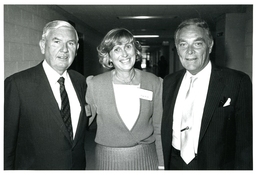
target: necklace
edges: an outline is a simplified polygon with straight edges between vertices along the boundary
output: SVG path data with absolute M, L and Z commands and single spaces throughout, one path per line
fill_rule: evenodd
M 114 73 L 116 74 L 114 74 L 117 80 L 125 84 L 130 84 L 134 78 L 135 76 L 135 71 L 133 71 L 133 74 L 129 81 L 127 81 L 119 77 L 118 76 L 116 72 Z

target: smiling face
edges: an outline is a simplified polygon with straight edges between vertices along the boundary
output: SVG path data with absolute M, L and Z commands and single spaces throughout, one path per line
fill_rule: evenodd
M 76 55 L 76 52 L 79 46 L 76 40 L 76 36 L 74 30 L 71 29 L 67 27 L 62 27 L 55 29 L 51 30 L 47 36 L 46 35 L 46 39 L 41 40 L 39 44 L 40 44 L 41 52 L 45 55 L 45 59 L 50 66 L 57 72 L 61 75 L 72 63 Z
M 185 69 L 187 69 L 190 73 L 194 75 L 201 71 L 208 63 L 209 61 L 209 55 L 211 52 L 213 44 L 213 41 L 210 40 L 205 31 L 205 30 L 199 27 L 194 25 L 190 25 L 181 29 L 177 35 L 176 42 L 176 46 L 177 50 L 181 63 Z
M 110 61 L 112 61 L 115 68 L 115 69 L 123 71 L 128 71 L 132 69 L 135 63 L 136 59 L 136 53 L 135 46 L 126 39 L 124 38 L 123 37 L 120 41 L 121 44 L 118 44 L 113 47 L 109 54 L 110 58 Z

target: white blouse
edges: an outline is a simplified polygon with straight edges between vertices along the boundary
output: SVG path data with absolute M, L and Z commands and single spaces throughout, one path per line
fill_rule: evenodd
M 124 123 L 130 131 L 132 129 L 139 115 L 140 107 L 140 102 L 139 93 L 140 85 L 129 85 L 115 84 L 113 83 L 115 98 L 118 111 L 120 116 Z

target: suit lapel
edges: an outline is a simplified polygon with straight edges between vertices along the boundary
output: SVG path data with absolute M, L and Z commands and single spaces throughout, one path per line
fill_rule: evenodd
M 82 133 L 81 129 L 84 127 L 86 127 L 85 124 L 84 120 L 88 119 L 85 116 L 84 118 L 85 114 L 85 104 L 84 100 L 85 102 L 85 97 L 83 97 L 83 91 L 82 93 L 80 86 L 81 88 L 81 82 L 76 81 L 76 77 L 71 73 L 73 72 L 68 71 L 70 78 L 74 88 L 80 104 L 81 110 L 79 117 L 78 122 L 77 128 L 75 133 L 76 133 L 74 138 L 74 142 L 73 144 L 74 146 L 77 142 L 79 138 Z
M 201 127 L 199 141 L 200 142 L 204 135 L 210 122 L 212 117 L 215 110 L 218 106 L 220 101 L 222 92 L 225 86 L 224 80 L 223 79 L 221 75 L 221 70 L 214 67 L 213 66 L 212 70 L 207 96 L 204 109 L 201 125 Z
M 39 97 L 42 101 L 46 107 L 45 108 L 50 111 L 51 111 L 52 115 L 51 115 L 65 136 L 71 141 L 70 138 L 69 134 L 62 119 L 59 109 L 59 108 L 53 93 L 46 75 L 43 69 L 42 65 L 41 63 L 38 67 L 37 71 L 38 71 L 35 75 L 35 80 L 37 83 L 38 84 L 37 89 Z
M 170 135 L 172 135 L 173 116 L 174 108 L 176 100 L 179 90 L 181 83 L 186 71 L 182 71 L 178 74 L 176 76 L 174 80 L 169 83 L 169 85 L 166 85 L 165 88 L 167 91 L 168 92 L 164 92 L 165 97 L 162 98 L 166 98 L 165 103 L 164 101 L 165 107 L 163 108 L 167 109 L 165 116 L 165 121 L 163 122 L 166 122 L 168 126 L 172 126 L 170 127 L 166 127 L 171 130 L 169 130 Z M 171 106 L 166 106 L 169 105 Z

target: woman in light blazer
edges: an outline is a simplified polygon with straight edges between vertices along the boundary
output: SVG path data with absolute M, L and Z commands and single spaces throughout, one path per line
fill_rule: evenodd
M 117 28 L 108 32 L 98 47 L 99 62 L 106 68 L 110 68 L 112 70 L 96 76 L 88 76 L 87 81 L 88 87 L 86 97 L 87 102 L 91 106 L 92 114 L 90 122 L 97 116 L 96 120 L 97 124 L 97 131 L 95 141 L 97 143 L 95 152 L 96 156 L 96 169 L 103 170 L 150 170 L 158 169 L 159 164 L 163 165 L 160 131 L 162 111 L 162 79 L 152 74 L 134 68 L 135 61 L 141 56 L 141 45 L 136 41 L 131 33 L 127 29 L 121 28 Z

